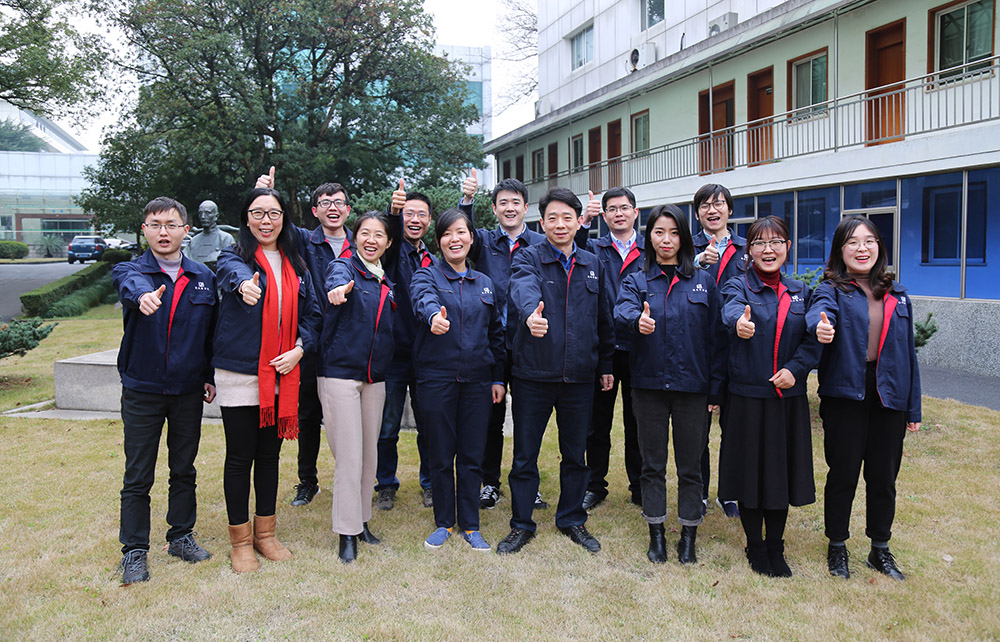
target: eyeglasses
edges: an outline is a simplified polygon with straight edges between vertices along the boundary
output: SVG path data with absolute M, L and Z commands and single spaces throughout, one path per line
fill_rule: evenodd
M 318 209 L 327 209 L 332 206 L 339 208 L 343 208 L 347 205 L 347 201 L 342 199 L 330 200 L 332 199 L 324 199 L 317 202 Z
M 430 218 L 429 213 L 420 211 L 403 211 L 401 215 L 405 218 L 416 218 L 422 220 L 426 220 Z
M 153 222 L 155 223 L 144 223 L 143 227 L 149 229 L 154 232 L 159 232 L 162 228 L 166 228 L 168 231 L 172 232 L 184 227 L 183 224 L 172 223 L 162 224 Z
M 702 203 L 699 207 L 699 212 L 707 212 L 712 209 L 721 210 L 728 205 L 726 201 L 721 199 L 715 201 Z
M 766 247 L 770 247 L 771 250 L 776 251 L 786 246 L 788 241 L 780 238 L 774 238 L 776 239 L 764 240 L 756 240 L 750 243 L 750 247 L 755 250 L 761 251 Z
M 620 212 L 623 214 L 627 214 L 631 212 L 634 208 L 630 205 L 624 205 L 617 207 L 613 206 L 609 207 L 605 210 L 607 214 L 614 215 Z
M 268 210 L 258 209 L 252 209 L 248 211 L 249 216 L 255 220 L 261 221 L 267 216 L 270 220 L 275 221 L 281 219 L 283 211 L 279 209 Z
M 852 239 L 844 243 L 844 247 L 852 251 L 857 251 L 861 246 L 863 242 L 856 239 Z M 878 243 L 876 239 L 872 237 L 863 240 L 864 247 L 869 250 L 877 247 Z

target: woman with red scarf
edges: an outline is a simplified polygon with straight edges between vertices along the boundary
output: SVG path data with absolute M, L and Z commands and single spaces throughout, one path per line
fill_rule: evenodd
M 222 293 L 214 343 L 213 362 L 226 439 L 224 486 L 232 548 L 231 559 L 234 573 L 255 571 L 259 566 L 254 550 L 273 562 L 288 559 L 292 554 L 275 537 L 279 453 L 283 439 L 296 439 L 298 432 L 299 361 L 306 352 L 315 349 L 320 314 L 308 271 L 297 250 L 291 226 L 284 226 L 284 203 L 278 191 L 260 187 L 252 191 L 241 212 L 239 241 L 219 254 L 217 279 Z M 249 516 L 250 473 L 253 468 L 256 508 L 252 531 Z

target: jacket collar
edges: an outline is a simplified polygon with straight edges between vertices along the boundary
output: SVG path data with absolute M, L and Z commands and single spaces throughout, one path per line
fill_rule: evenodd
M 349 260 L 356 270 L 369 279 L 377 281 L 379 280 L 377 276 L 368 269 L 357 253 L 353 253 Z M 386 275 L 380 280 L 391 286 L 392 284 L 388 279 Z
M 318 225 L 310 234 L 310 241 L 316 245 L 322 245 L 327 243 L 324 231 L 322 225 Z M 345 244 L 349 245 L 353 245 L 353 235 L 351 231 L 345 228 L 346 237 Z
M 439 267 L 446 278 L 450 280 L 459 280 L 463 278 L 470 279 L 474 279 L 478 277 L 478 274 L 470 268 L 467 261 L 466 264 L 467 271 L 464 277 L 458 274 L 444 259 L 437 261 Z
M 597 238 L 596 244 L 600 247 L 614 247 L 614 241 L 611 234 L 609 233 Z M 645 236 L 636 232 L 636 237 L 635 246 L 639 248 L 641 252 L 645 250 Z
M 737 247 L 746 247 L 746 239 L 740 236 L 731 228 L 727 228 L 729 232 L 730 242 Z M 693 241 L 697 245 L 708 245 L 708 236 L 704 230 L 700 230 Z
M 744 274 L 749 288 L 755 292 L 759 292 L 768 287 L 761 280 L 753 266 L 749 267 Z M 797 293 L 803 290 L 805 286 L 800 280 L 790 278 L 784 274 L 781 274 L 780 281 L 783 286 L 791 293 Z
M 655 262 L 651 270 L 652 274 L 645 272 L 647 280 L 661 278 L 666 280 L 667 277 Z M 696 269 L 693 269 L 691 275 L 684 276 L 679 269 L 674 274 L 680 279 L 687 280 L 693 277 Z
M 545 238 L 542 243 L 538 243 L 544 248 L 540 253 L 542 263 L 555 263 L 559 262 L 559 258 L 555 255 L 557 251 Z M 591 265 L 591 261 L 588 257 L 589 253 L 580 251 L 582 248 L 574 243 L 574 251 L 571 256 L 577 265 Z
M 491 232 L 493 236 L 492 242 L 496 247 L 508 250 L 509 246 L 508 236 L 501 226 L 499 226 Z M 522 246 L 527 245 L 532 245 L 538 242 L 535 236 L 545 237 L 530 229 L 525 223 L 522 232 L 518 237 L 518 240 L 523 241 Z
M 142 273 L 158 273 L 162 272 L 155 256 L 151 250 L 147 249 L 139 259 L 140 269 Z M 200 264 L 190 259 L 182 252 L 181 257 L 181 265 L 182 273 L 196 273 L 201 272 Z

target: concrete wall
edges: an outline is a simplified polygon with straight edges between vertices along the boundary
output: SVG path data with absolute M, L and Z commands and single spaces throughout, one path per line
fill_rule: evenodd
M 996 319 L 1000 313 L 1000 302 L 949 299 L 913 296 L 912 300 L 915 320 L 923 321 L 928 313 L 932 311 L 939 330 L 919 352 L 919 360 L 924 363 L 932 363 L 939 367 L 996 377 L 1000 377 L 1000 353 L 994 348 L 1000 332 Z

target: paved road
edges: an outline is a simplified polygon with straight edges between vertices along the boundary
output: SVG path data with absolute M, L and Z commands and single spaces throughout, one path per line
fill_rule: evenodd
M 1000 377 L 993 377 L 963 372 L 932 365 L 921 363 L 920 369 L 922 393 L 926 396 L 944 399 L 954 399 L 966 404 L 981 406 L 1000 411 Z
M 27 264 L 0 264 L 0 320 L 8 320 L 21 314 L 21 304 L 19 298 L 21 294 L 75 272 L 92 263 L 81 264 L 77 263 L 59 262 L 61 263 Z

